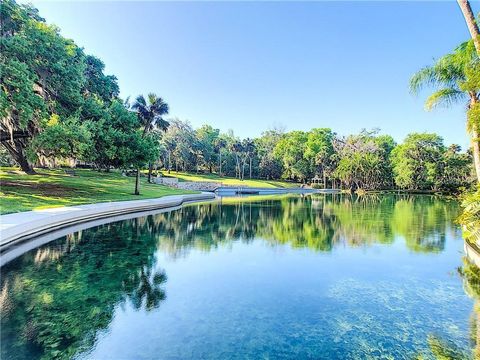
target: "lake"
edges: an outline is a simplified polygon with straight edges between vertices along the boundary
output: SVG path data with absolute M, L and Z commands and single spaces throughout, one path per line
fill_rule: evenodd
M 474 311 L 474 300 L 467 295 L 458 268 L 462 265 L 463 243 L 460 228 L 454 223 L 460 209 L 456 202 L 433 196 L 370 195 L 359 197 L 344 195 L 284 195 L 225 199 L 209 203 L 188 205 L 175 211 L 112 223 L 70 234 L 23 255 L 2 268 L 0 303 L 1 309 L 1 359 L 275 359 L 279 358 L 294 359 L 411 359 L 421 355 L 428 359 L 445 352 L 459 358 L 471 358 Z

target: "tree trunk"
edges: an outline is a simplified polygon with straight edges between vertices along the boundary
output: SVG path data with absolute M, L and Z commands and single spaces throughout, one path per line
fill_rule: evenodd
M 168 174 L 170 174 L 171 170 L 171 152 L 169 152 L 168 155 Z
M 140 169 L 138 168 L 137 167 L 136 171 L 135 188 L 134 195 L 140 195 L 139 189 L 140 187 Z
M 476 172 L 478 182 L 480 183 L 480 135 L 478 130 L 474 123 L 473 125 L 472 123 L 472 128 L 471 132 L 472 138 L 472 146 L 473 150 L 474 164 Z
M 150 161 L 149 165 L 148 174 L 148 182 L 151 183 L 152 173 L 153 169 L 153 165 Z
M 458 3 L 463 14 L 469 31 L 473 40 L 476 49 L 478 54 L 480 55 L 480 31 L 474 15 L 468 0 L 457 0 Z
M 221 152 L 219 152 L 219 176 L 222 177 L 222 165 Z
M 24 147 L 20 144 L 18 140 L 14 140 L 13 142 L 7 141 L 2 142 L 2 143 L 14 160 L 18 163 L 21 168 L 21 170 L 30 175 L 36 174 L 36 173 L 32 166 L 28 161 L 24 152 Z
M 249 178 L 252 179 L 252 159 L 250 156 L 249 165 Z

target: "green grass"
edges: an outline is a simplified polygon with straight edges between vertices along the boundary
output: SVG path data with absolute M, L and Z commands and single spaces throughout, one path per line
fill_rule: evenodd
M 101 202 L 146 199 L 178 194 L 192 193 L 194 192 L 175 189 L 160 185 L 148 184 L 145 178 L 141 179 L 140 196 L 133 195 L 135 177 L 123 177 L 117 172 L 105 173 L 89 170 L 75 169 L 75 176 L 68 175 L 62 170 L 50 170 L 38 169 L 38 175 L 27 175 L 14 168 L 0 168 L 0 214 L 4 214 L 39 209 Z
M 173 171 L 169 174 L 165 171 L 163 171 L 164 176 L 178 177 L 182 181 L 204 181 L 219 182 L 226 186 L 244 186 L 253 187 L 276 188 L 286 188 L 299 187 L 301 184 L 282 181 L 268 180 L 250 179 L 240 180 L 235 178 L 229 177 L 221 177 L 215 174 L 194 174 L 190 173 L 178 172 Z

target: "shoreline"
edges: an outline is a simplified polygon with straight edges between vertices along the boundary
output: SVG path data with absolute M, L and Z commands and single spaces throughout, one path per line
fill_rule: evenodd
M 158 212 L 176 210 L 186 203 L 198 202 L 216 199 L 215 193 L 201 193 L 198 194 L 172 195 L 154 199 L 136 200 L 100 203 L 38 210 L 2 215 L 0 217 L 0 267 L 26 252 L 73 231 L 79 231 L 78 225 L 87 225 L 80 228 L 84 229 L 103 224 Z M 59 233 L 62 229 L 64 234 Z M 77 226 L 76 230 L 71 228 Z M 65 234 L 65 229 L 69 229 Z

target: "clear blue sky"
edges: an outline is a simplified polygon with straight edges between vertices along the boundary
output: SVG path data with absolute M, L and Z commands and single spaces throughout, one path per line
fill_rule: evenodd
M 423 108 L 424 96 L 415 98 L 408 93 L 408 80 L 414 72 L 452 49 L 470 36 L 456 2 L 162 2 L 55 2 L 38 1 L 33 4 L 38 7 L 42 16 L 60 27 L 64 36 L 72 38 L 88 52 L 100 57 L 106 64 L 106 72 L 118 76 L 122 97 L 154 92 L 165 98 L 171 107 L 171 115 L 190 120 L 195 127 L 207 123 L 224 131 L 231 129 L 240 137 L 255 136 L 276 124 L 283 124 L 287 130 L 329 127 L 342 135 L 377 126 L 400 142 L 409 131 L 434 131 L 443 136 L 446 142 L 468 146 L 463 106 L 426 113 Z M 477 13 L 480 3 L 471 3 Z

